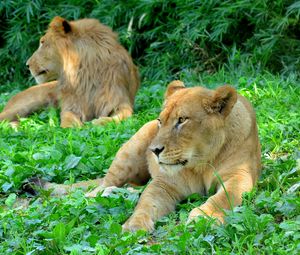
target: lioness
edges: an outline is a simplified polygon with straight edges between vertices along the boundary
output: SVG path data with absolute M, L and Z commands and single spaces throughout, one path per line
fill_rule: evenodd
M 113 120 L 117 122 L 132 115 L 135 96 L 139 86 L 139 77 L 137 69 L 127 51 L 118 43 L 117 36 L 111 29 L 94 19 L 83 19 L 70 22 L 60 17 L 55 17 L 51 22 L 45 35 L 41 37 L 39 47 L 27 61 L 27 65 L 36 81 L 43 84 L 32 87 L 14 96 L 7 104 L 0 116 L 0 120 L 15 121 L 18 116 L 22 117 L 42 107 L 50 104 L 55 105 L 60 101 L 61 107 L 61 127 L 81 126 L 83 122 L 93 120 L 93 124 L 103 124 Z
M 185 88 L 183 83 L 179 81 L 173 81 L 168 87 L 165 96 L 165 103 L 158 120 L 151 121 L 142 127 L 118 152 L 105 178 L 68 185 L 43 183 L 44 189 L 53 189 L 54 194 L 63 194 L 74 188 L 80 187 L 85 188 L 91 185 L 100 185 L 96 189 L 86 194 L 87 197 L 93 197 L 105 188 L 111 186 L 121 186 L 129 182 L 140 184 L 147 182 L 151 176 L 151 181 L 143 192 L 133 214 L 123 225 L 124 230 L 134 231 L 138 229 L 153 230 L 155 221 L 175 208 L 175 204 L 193 193 L 207 194 L 211 187 L 215 187 L 216 194 L 208 198 L 207 202 L 190 212 L 189 221 L 199 216 L 208 216 L 217 218 L 220 222 L 224 222 L 224 209 L 228 210 L 237 205 L 241 204 L 242 194 L 251 190 L 260 173 L 261 163 L 261 154 L 256 122 L 255 114 L 249 102 L 242 96 L 237 94 L 235 89 L 227 85 L 211 90 L 201 87 Z

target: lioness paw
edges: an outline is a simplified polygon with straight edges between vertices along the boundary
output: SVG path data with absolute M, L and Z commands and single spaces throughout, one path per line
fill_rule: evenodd
M 190 213 L 187 222 L 187 224 L 189 224 L 194 221 L 198 221 L 196 220 L 200 217 L 211 218 L 215 218 L 217 220 L 216 223 L 220 224 L 224 223 L 224 219 L 223 214 L 215 212 L 207 212 L 204 210 L 200 208 L 194 208 Z
M 201 209 L 195 208 L 190 212 L 187 222 L 187 224 L 191 224 L 190 223 L 197 220 L 200 216 L 205 216 L 202 214 L 204 213 L 199 210 Z
M 124 232 L 135 232 L 139 230 L 144 230 L 150 232 L 152 232 L 154 229 L 154 223 L 152 219 L 147 215 L 139 215 L 141 216 L 132 217 L 127 220 L 122 226 L 123 233 Z
M 98 193 L 102 192 L 102 197 L 107 197 L 111 194 L 112 194 L 115 189 L 117 189 L 117 187 L 116 186 L 112 186 L 104 188 L 105 187 L 100 186 L 96 188 L 89 192 L 85 194 L 85 197 L 89 198 L 93 198 L 97 196 L 98 194 Z
M 91 191 L 86 193 L 85 196 L 85 197 L 90 198 L 94 198 L 96 197 L 98 193 L 102 192 L 104 189 L 102 186 L 100 186 L 96 188 Z

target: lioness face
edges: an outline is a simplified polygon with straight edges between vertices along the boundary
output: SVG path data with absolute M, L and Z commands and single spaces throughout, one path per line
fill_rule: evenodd
M 58 79 L 58 76 L 61 69 L 61 65 L 59 57 L 55 45 L 52 40 L 50 36 L 46 34 L 46 35 L 41 38 L 40 41 L 39 47 L 28 60 L 26 64 L 29 68 L 32 75 L 39 84 Z
M 154 153 L 161 170 L 171 173 L 178 171 L 184 168 L 201 168 L 204 164 L 208 164 L 213 160 L 220 150 L 224 143 L 225 139 L 225 124 L 226 116 L 221 112 L 228 106 L 232 108 L 234 103 L 230 105 L 227 98 L 215 101 L 218 91 L 214 91 L 199 87 L 194 88 L 185 88 L 179 89 L 174 93 L 168 97 L 165 106 L 158 119 L 159 131 L 149 148 Z M 228 88 L 228 92 L 232 92 L 232 88 L 228 86 L 223 86 Z

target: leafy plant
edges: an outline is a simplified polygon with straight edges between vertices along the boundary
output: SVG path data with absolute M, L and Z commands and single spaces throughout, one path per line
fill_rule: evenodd
M 104 127 L 96 127 L 88 123 L 83 128 L 59 129 L 59 111 L 51 108 L 42 110 L 22 120 L 19 128 L 13 130 L 7 122 L 0 122 L 0 254 L 28 255 L 43 254 L 98 254 L 300 254 L 299 218 L 300 160 L 299 99 L 300 93 L 298 76 L 299 30 L 300 3 L 292 1 L 249 0 L 227 1 L 187 1 L 183 0 L 161 1 L 148 0 L 116 1 L 2 0 L 0 4 L 0 84 L 0 92 L 0 111 L 9 98 L 33 81 L 27 80 L 29 73 L 24 67 L 24 63 L 34 50 L 50 19 L 57 15 L 72 19 L 84 17 L 95 17 L 119 32 L 121 42 L 129 49 L 137 62 L 143 75 L 142 86 L 137 95 L 134 116 L 118 125 L 111 123 Z M 263 167 L 261 177 L 253 191 L 244 195 L 243 204 L 228 214 L 225 225 L 216 227 L 212 221 L 202 218 L 192 225 L 185 225 L 189 212 L 208 198 L 195 194 L 177 206 L 176 211 L 159 220 L 152 235 L 141 231 L 133 234 L 121 232 L 121 226 L 132 212 L 137 201 L 140 190 L 136 193 L 130 193 L 124 188 L 117 189 L 110 197 L 85 198 L 84 193 L 78 190 L 64 197 L 51 197 L 49 192 L 43 192 L 37 197 L 19 193 L 22 182 L 35 175 L 60 183 L 69 183 L 104 176 L 119 147 L 133 135 L 144 123 L 157 117 L 160 111 L 166 84 L 173 78 L 180 78 L 189 86 L 204 85 L 210 88 L 226 83 L 231 84 L 255 106 L 262 149 Z M 284 75 L 273 75 L 270 71 L 281 71 Z
M 16 196 L 22 183 L 26 178 L 36 175 L 61 183 L 68 183 L 103 176 L 111 163 L 118 148 L 144 123 L 157 117 L 160 110 L 166 82 L 156 81 L 144 82 L 145 86 L 139 91 L 136 102 L 136 113 L 134 117 L 116 125 L 112 123 L 104 127 L 96 127 L 89 124 L 79 129 L 60 129 L 58 119 L 59 113 L 52 109 L 47 109 L 23 119 L 18 130 L 14 130 L 6 123 L 0 123 L 0 186 L 3 192 L 0 198 L 0 254 L 164 254 L 298 254 L 300 237 L 297 231 L 299 227 L 299 130 L 299 88 L 295 79 L 291 76 L 286 80 L 266 72 L 260 73 L 237 69 L 232 73 L 221 70 L 215 74 L 203 73 L 199 75 L 187 72 L 180 74 L 188 86 L 194 86 L 200 83 L 212 88 L 223 83 L 233 84 L 243 95 L 250 99 L 256 109 L 263 155 L 263 168 L 262 175 L 254 191 L 244 195 L 243 205 L 228 214 L 226 225 L 217 227 L 209 220 L 203 218 L 193 225 L 185 226 L 189 211 L 203 203 L 207 198 L 193 195 L 177 207 L 175 212 L 161 219 L 156 225 L 156 229 L 152 235 L 141 232 L 135 234 L 121 233 L 121 225 L 131 214 L 137 201 L 139 193 L 129 193 L 125 188 L 120 188 L 109 197 L 98 197 L 94 199 L 86 199 L 82 191 L 78 190 L 65 197 L 57 198 L 44 193 L 34 199 L 25 194 Z M 8 95 L 1 95 L 0 104 L 4 105 Z M 23 209 L 24 199 L 30 205 Z
M 299 20 L 300 6 L 299 2 L 283 0 L 274 2 L 270 0 L 256 1 L 243 0 L 235 1 L 208 0 L 202 1 L 175 0 L 161 1 L 152 0 L 148 1 L 139 0 L 125 1 L 104 1 L 100 2 L 88 0 L 82 1 L 75 0 L 67 1 L 14 0 L 1 2 L 0 13 L 1 22 L 0 27 L 1 36 L 0 53 L 0 82 L 13 81 L 24 82 L 24 77 L 28 77 L 28 71 L 24 68 L 26 60 L 37 47 L 38 39 L 43 33 L 49 22 L 54 16 L 59 15 L 69 19 L 76 19 L 86 17 L 93 17 L 110 26 L 120 34 L 120 40 L 131 53 L 140 66 L 145 66 L 142 70 L 145 79 L 160 79 L 166 77 L 178 77 L 183 70 L 193 70 L 197 72 L 205 70 L 213 72 L 224 64 L 228 66 L 237 66 L 250 60 L 255 65 L 260 68 L 268 67 L 271 71 L 286 73 L 297 73 L 299 69 L 299 60 L 298 56 L 300 52 L 299 33 Z

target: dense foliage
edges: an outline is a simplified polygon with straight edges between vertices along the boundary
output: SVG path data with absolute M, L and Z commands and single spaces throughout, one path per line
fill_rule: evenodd
M 300 128 L 300 91 L 298 78 L 300 45 L 300 2 L 284 0 L 242 0 L 232 1 L 210 0 L 197 1 L 175 0 L 170 1 L 156 0 L 105 1 L 91 0 L 1 0 L 0 5 L 0 85 L 0 112 L 10 97 L 31 83 L 24 63 L 38 45 L 38 39 L 43 33 L 52 17 L 59 15 L 70 19 L 93 17 L 112 27 L 119 32 L 121 41 L 133 55 L 143 75 L 142 86 L 137 95 L 134 116 L 118 125 L 112 123 L 104 127 L 96 127 L 88 123 L 83 128 L 63 129 L 59 128 L 59 111 L 52 108 L 40 111 L 27 118 L 23 118 L 19 127 L 13 130 L 8 123 L 0 122 L 0 254 L 28 255 L 45 254 L 97 255 L 122 254 L 300 254 L 300 195 Z M 126 188 L 120 188 L 109 197 L 85 198 L 83 192 L 79 190 L 61 198 L 51 197 L 47 191 L 35 197 L 19 192 L 22 182 L 35 174 L 51 181 L 70 183 L 104 175 L 112 161 L 119 147 L 146 122 L 157 117 L 161 107 L 165 86 L 172 78 L 180 78 L 189 86 L 203 84 L 212 88 L 225 83 L 231 84 L 252 102 L 256 111 L 262 150 L 263 169 L 261 178 L 253 191 L 245 195 L 243 205 L 228 213 L 226 225 L 217 227 L 209 220 L 201 218 L 195 225 L 185 225 L 189 211 L 204 202 L 207 198 L 193 195 L 178 205 L 175 212 L 161 219 L 156 225 L 156 230 L 150 235 L 143 232 L 132 234 L 121 232 L 121 225 L 131 214 L 143 187 L 138 189 L 139 193 L 130 193 Z M 273 74 L 278 71 L 286 75 Z
M 204 70 L 215 71 L 221 65 L 225 63 L 233 68 L 243 62 L 247 64 L 250 60 L 258 68 L 267 67 L 273 71 L 292 72 L 299 71 L 300 37 L 300 2 L 285 0 L 274 1 L 270 0 L 240 0 L 236 1 L 210 0 L 197 1 L 183 0 L 172 0 L 164 1 L 150 0 L 112 1 L 44 0 L 2 0 L 0 6 L 0 84 L 8 80 L 23 80 L 24 75 L 28 77 L 25 65 L 26 60 L 37 46 L 39 38 L 43 33 L 52 17 L 58 15 L 71 19 L 76 19 L 86 17 L 93 17 L 112 27 L 120 33 L 121 41 L 130 51 L 139 64 L 145 67 L 143 71 L 146 77 L 157 78 L 164 78 L 167 73 L 173 76 L 178 76 L 183 69 Z
M 82 129 L 59 129 L 59 114 L 53 109 L 43 111 L 22 120 L 18 130 L 14 130 L 6 123 L 0 123 L 0 186 L 3 193 L 0 198 L 0 254 L 49 254 L 96 255 L 111 254 L 281 254 L 295 255 L 300 253 L 300 237 L 299 233 L 300 221 L 299 175 L 300 167 L 299 142 L 300 104 L 299 100 L 300 90 L 294 78 L 282 79 L 267 73 L 252 73 L 237 69 L 233 74 L 222 70 L 213 75 L 204 73 L 182 77 L 189 87 L 203 82 L 210 87 L 214 87 L 225 82 L 232 84 L 253 103 L 257 113 L 263 159 L 263 169 L 261 178 L 253 192 L 245 196 L 243 206 L 235 209 L 235 213 L 229 212 L 226 225 L 217 227 L 207 220 L 202 219 L 194 225 L 185 226 L 185 222 L 191 209 L 205 201 L 207 197 L 192 196 L 178 205 L 175 212 L 161 219 L 156 225 L 156 229 L 151 236 L 142 232 L 134 234 L 121 234 L 121 225 L 131 214 L 138 198 L 137 192 L 132 194 L 122 187 L 108 198 L 98 197 L 94 199 L 86 199 L 80 190 L 62 198 L 50 197 L 47 192 L 31 199 L 28 209 L 22 209 L 23 199 L 28 200 L 28 195 L 17 193 L 24 179 L 37 174 L 49 180 L 60 182 L 70 182 L 92 178 L 105 174 L 117 150 L 142 124 L 158 116 L 161 105 L 166 82 L 153 81 L 139 91 L 136 103 L 136 113 L 134 117 L 117 125 L 111 124 L 105 127 L 94 127 L 88 124 Z M 0 95 L 0 109 L 9 97 L 12 93 Z

